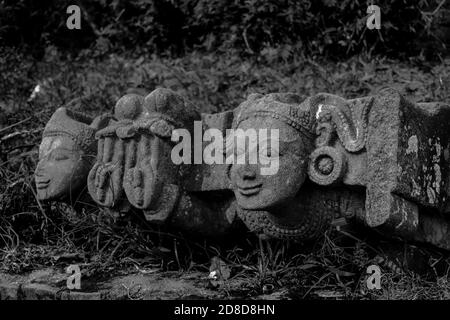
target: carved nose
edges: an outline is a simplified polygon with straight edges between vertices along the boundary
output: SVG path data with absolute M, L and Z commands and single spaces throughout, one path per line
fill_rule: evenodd
M 252 180 L 256 178 L 256 171 L 250 165 L 246 164 L 247 165 L 243 165 L 242 169 L 240 171 L 241 178 L 245 180 Z
M 39 162 L 35 170 L 34 175 L 37 177 L 42 177 L 43 175 L 43 167 L 42 162 Z

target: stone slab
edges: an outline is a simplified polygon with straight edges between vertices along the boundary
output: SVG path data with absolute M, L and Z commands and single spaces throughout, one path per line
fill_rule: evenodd
M 96 283 L 97 290 L 92 291 L 70 290 L 65 287 L 66 282 L 60 280 L 69 276 L 59 270 L 47 269 L 42 269 L 23 275 L 11 275 L 0 272 L 0 300 L 157 300 L 180 299 L 217 299 L 222 297 L 219 291 L 210 289 L 207 274 L 197 273 L 160 272 L 152 274 L 134 273 L 113 277 L 108 280 Z M 83 288 L 83 277 L 81 284 Z

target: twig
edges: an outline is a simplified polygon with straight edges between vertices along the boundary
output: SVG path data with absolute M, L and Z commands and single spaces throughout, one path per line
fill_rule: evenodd
M 50 221 L 50 222 L 56 226 L 51 219 L 49 219 L 45 212 L 45 211 L 39 199 L 38 198 L 36 193 L 33 188 L 29 183 L 25 183 L 29 188 L 33 194 L 40 210 L 42 214 L 45 219 L 46 222 Z
M 319 279 L 316 283 L 312 285 L 304 295 L 302 299 L 306 299 L 304 298 L 310 293 L 312 289 L 316 288 L 320 282 L 330 275 L 332 274 L 332 272 L 328 272 L 330 273 L 327 273 L 320 278 Z
M 109 257 L 105 263 L 105 265 L 108 265 L 112 260 L 114 255 L 120 247 L 122 244 L 124 240 L 124 238 L 122 238 L 116 246 L 111 253 Z
M 433 21 L 435 15 L 445 3 L 446 1 L 447 0 L 443 0 L 436 8 L 433 12 L 427 12 L 421 11 L 421 15 L 422 14 L 424 18 L 428 19 L 428 21 L 426 21 L 428 27 L 430 26 L 432 21 Z
M 244 41 L 248 50 L 250 54 L 254 54 L 254 52 L 251 48 L 248 41 L 247 36 L 247 31 L 248 27 L 245 27 L 245 28 L 242 35 L 243 35 Z
M 368 248 L 372 250 L 376 253 L 380 254 L 380 251 L 371 246 L 364 241 L 354 236 L 347 232 L 340 229 L 340 230 L 337 231 L 348 237 L 352 239 L 357 241 L 358 242 L 364 243 Z
M 25 122 L 30 120 L 32 118 L 30 117 L 27 118 L 22 120 L 18 122 L 4 128 L 0 129 L 0 133 L 1 133 L 10 129 Z
M 444 4 L 445 4 L 446 0 L 443 0 L 431 14 L 432 15 L 436 14 Z

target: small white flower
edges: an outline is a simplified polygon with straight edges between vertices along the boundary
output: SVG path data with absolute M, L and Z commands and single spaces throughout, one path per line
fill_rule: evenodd
M 29 98 L 30 101 L 36 98 L 37 94 L 41 91 L 41 87 L 40 84 L 37 84 L 34 88 Z

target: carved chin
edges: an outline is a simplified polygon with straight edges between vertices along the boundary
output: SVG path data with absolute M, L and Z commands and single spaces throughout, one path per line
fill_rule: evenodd
M 44 201 L 57 200 L 62 200 L 67 199 L 70 195 L 71 194 L 70 189 L 72 193 L 76 190 L 75 186 L 70 186 L 73 187 L 69 189 L 66 187 L 55 186 L 55 184 L 49 183 L 45 185 L 41 183 L 37 183 L 36 185 L 37 195 L 38 200 Z
M 267 203 L 266 204 L 267 200 L 263 198 L 260 193 L 252 194 L 242 194 L 239 190 L 237 191 L 236 192 L 236 197 L 238 205 L 243 209 L 250 210 L 264 210 L 269 207 Z
M 53 200 L 60 199 L 62 195 L 60 194 L 62 193 L 53 192 L 55 191 L 48 187 L 37 187 L 37 198 L 42 201 Z

